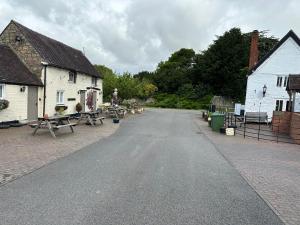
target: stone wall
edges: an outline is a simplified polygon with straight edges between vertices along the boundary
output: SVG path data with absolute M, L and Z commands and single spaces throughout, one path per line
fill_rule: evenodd
M 41 63 L 42 59 L 37 52 L 32 46 L 26 39 L 24 35 L 20 32 L 19 28 L 16 26 L 14 22 L 10 22 L 10 23 L 3 32 L 0 37 L 0 43 L 5 44 L 11 47 L 11 48 L 19 57 L 32 73 L 36 74 L 39 78 L 41 77 L 41 73 L 42 67 Z M 16 41 L 16 36 L 19 36 L 21 41 Z

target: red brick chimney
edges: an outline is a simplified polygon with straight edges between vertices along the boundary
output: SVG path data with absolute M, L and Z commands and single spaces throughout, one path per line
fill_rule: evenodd
M 250 53 L 249 60 L 249 70 L 250 70 L 255 66 L 258 61 L 259 54 L 258 45 L 259 38 L 259 34 L 258 30 L 255 30 L 252 32 L 251 39 Z

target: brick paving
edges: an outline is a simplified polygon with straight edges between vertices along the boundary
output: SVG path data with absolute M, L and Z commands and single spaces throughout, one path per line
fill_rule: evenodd
M 197 118 L 196 121 L 203 134 L 207 136 L 220 152 L 239 172 L 285 223 L 289 225 L 300 225 L 300 145 L 287 144 L 270 142 L 271 141 L 259 141 L 255 139 L 248 138 L 244 139 L 242 136 L 227 136 L 212 132 L 205 122 L 201 119 Z
M 32 136 L 33 129 L 28 126 L 24 126 L 18 128 L 0 129 L 0 185 L 19 177 L 58 159 L 76 151 L 103 138 L 107 137 L 114 133 L 118 128 L 120 124 L 113 124 L 111 119 L 106 119 L 103 125 L 98 125 L 94 127 L 83 124 L 78 125 L 74 128 L 75 132 L 71 133 L 69 128 L 64 128 L 56 132 L 58 137 L 55 139 L 50 135 L 49 131 L 43 130 L 39 130 L 35 136 Z

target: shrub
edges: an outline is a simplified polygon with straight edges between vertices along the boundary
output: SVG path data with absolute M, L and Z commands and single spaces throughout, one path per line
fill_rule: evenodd
M 181 97 L 173 94 L 158 94 L 153 98 L 155 98 L 155 102 L 153 103 L 147 104 L 147 106 L 154 107 L 168 108 L 187 109 L 208 109 L 210 102 L 212 96 L 204 96 L 203 98 L 199 99 L 190 99 L 185 97 Z
M 83 108 L 81 103 L 77 103 L 75 107 L 75 108 L 78 113 L 82 111 Z

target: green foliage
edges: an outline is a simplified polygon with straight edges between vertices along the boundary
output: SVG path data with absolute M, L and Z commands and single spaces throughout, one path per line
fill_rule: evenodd
M 219 95 L 229 97 L 237 101 L 244 101 L 246 85 L 251 37 L 251 33 L 242 33 L 239 28 L 232 28 L 221 36 L 217 36 L 216 40 L 203 52 L 197 54 L 191 49 L 181 49 L 171 55 L 167 61 L 159 63 L 155 72 L 151 73 L 143 71 L 135 76 L 138 77 L 146 77 L 153 82 L 157 86 L 160 93 L 176 94 L 189 99 L 200 98 L 206 95 Z M 275 38 L 266 36 L 266 32 L 260 32 L 259 45 L 260 58 L 266 55 L 274 46 L 279 41 Z
M 95 65 L 95 67 L 100 73 L 104 75 L 103 84 L 103 91 L 104 101 L 110 101 L 112 97 L 112 93 L 116 87 L 118 90 L 118 94 L 119 98 L 124 99 L 138 98 L 142 99 L 146 99 L 150 97 L 157 91 L 157 87 L 147 79 L 142 79 L 139 77 L 135 78 L 129 73 L 125 73 L 122 75 L 118 75 L 112 72 L 112 70 L 104 66 Z
M 148 106 L 155 107 L 168 108 L 187 109 L 208 109 L 212 96 L 208 95 L 203 97 L 203 98 L 195 100 L 173 94 L 158 94 L 156 95 L 155 96 L 155 102 L 147 105 Z
M 236 101 L 243 102 L 245 97 L 246 82 L 247 78 L 249 56 L 251 37 L 251 33 L 242 33 L 239 28 L 232 28 L 221 36 L 217 36 L 215 41 L 204 51 L 196 54 L 194 50 L 183 48 L 175 52 L 165 61 L 160 62 L 154 72 L 143 71 L 133 76 L 127 73 L 121 76 L 116 75 L 112 70 L 104 66 L 95 66 L 98 71 L 104 75 L 104 80 L 103 89 L 105 101 L 110 101 L 114 87 L 119 89 L 119 96 L 123 99 L 127 99 L 135 97 L 146 99 L 156 93 L 155 97 L 158 101 L 152 106 L 174 108 L 202 108 L 209 103 L 207 96 L 218 95 L 229 97 Z M 259 58 L 265 56 L 274 46 L 279 41 L 276 38 L 267 36 L 266 32 L 260 32 L 259 41 Z

